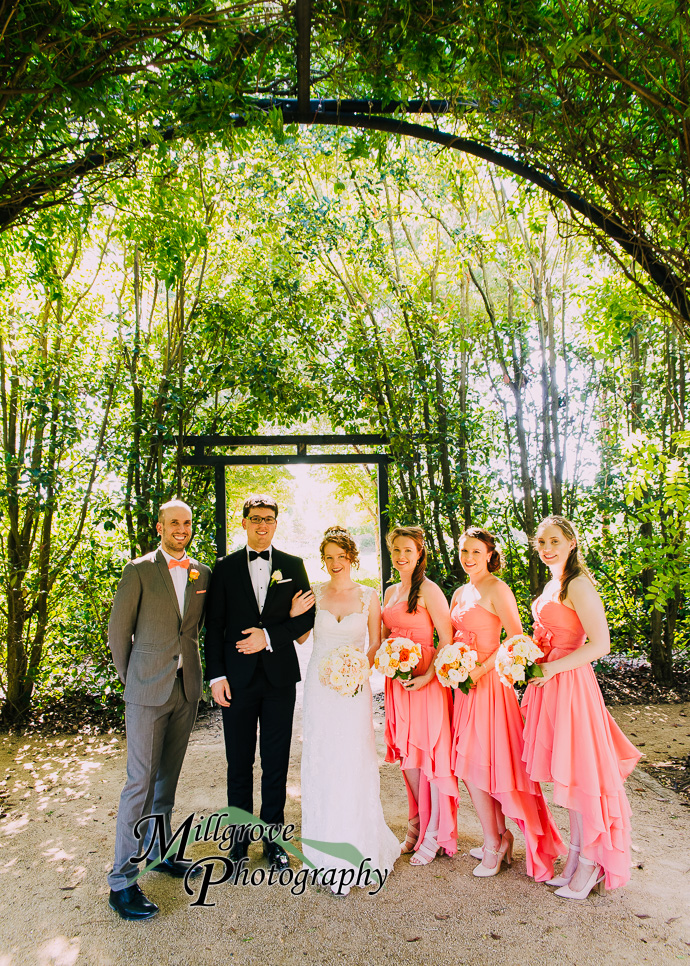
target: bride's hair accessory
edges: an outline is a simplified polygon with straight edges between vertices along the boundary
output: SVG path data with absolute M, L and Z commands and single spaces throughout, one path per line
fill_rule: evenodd
M 355 567 L 359 565 L 359 554 L 357 546 L 349 531 L 342 527 L 336 525 L 328 528 L 325 532 L 320 545 L 320 553 L 323 564 L 325 562 L 324 551 L 327 544 L 332 543 L 344 550 L 347 558 L 351 565 Z

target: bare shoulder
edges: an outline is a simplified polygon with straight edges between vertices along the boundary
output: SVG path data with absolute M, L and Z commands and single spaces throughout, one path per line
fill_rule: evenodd
M 448 607 L 445 595 L 440 587 L 434 582 L 426 577 L 420 588 L 420 596 L 424 603 L 427 607 L 442 604 Z
M 511 589 L 506 582 L 494 575 L 492 575 L 492 579 L 489 585 L 489 594 L 496 600 L 506 602 L 510 602 L 514 599 L 514 595 Z
M 580 574 L 571 581 L 568 586 L 566 599 L 577 611 L 582 607 L 595 605 L 603 607 L 603 603 L 597 590 L 591 579 L 584 574 Z
M 383 602 L 384 600 L 384 605 L 389 602 L 393 596 L 397 591 L 398 584 L 394 584 L 386 588 L 384 595 Z

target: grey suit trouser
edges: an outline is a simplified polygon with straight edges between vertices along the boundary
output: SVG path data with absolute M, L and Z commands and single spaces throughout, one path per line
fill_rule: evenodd
M 112 890 L 119 891 L 132 885 L 144 863 L 132 863 L 131 858 L 143 851 L 143 841 L 134 836 L 134 826 L 143 815 L 154 814 L 164 816 L 166 836 L 170 836 L 170 818 L 174 803 L 177 785 L 190 734 L 196 717 L 198 701 L 189 702 L 185 698 L 181 679 L 176 677 L 169 700 L 161 706 L 144 706 L 126 702 L 127 768 L 127 781 L 121 794 L 116 827 L 115 855 L 112 872 L 108 876 L 108 882 Z M 157 840 L 148 858 L 155 859 L 159 854 Z

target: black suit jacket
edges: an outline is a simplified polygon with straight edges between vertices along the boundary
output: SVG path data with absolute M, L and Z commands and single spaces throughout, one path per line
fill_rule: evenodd
M 315 617 L 315 608 L 295 618 L 288 617 L 293 595 L 299 590 L 308 591 L 310 587 L 302 559 L 272 548 L 272 574 L 280 570 L 284 582 L 270 581 L 263 609 L 259 611 L 249 572 L 246 546 L 216 562 L 211 578 L 206 603 L 205 661 L 207 680 L 226 676 L 231 689 L 248 685 L 260 661 L 271 684 L 278 686 L 291 684 L 300 680 L 299 666 L 293 640 L 312 629 Z M 242 631 L 250 627 L 263 627 L 269 633 L 272 651 L 263 650 L 251 655 L 242 654 L 236 648 L 237 642 L 243 639 Z

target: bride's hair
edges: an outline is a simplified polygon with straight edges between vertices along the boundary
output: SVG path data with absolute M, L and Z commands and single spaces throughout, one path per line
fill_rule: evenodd
M 389 551 L 392 555 L 394 541 L 398 538 L 409 539 L 413 541 L 420 555 L 412 575 L 410 590 L 408 597 L 408 612 L 412 614 L 417 612 L 417 608 L 420 591 L 425 575 L 427 560 L 427 554 L 424 537 L 424 531 L 420 526 L 398 526 L 389 531 L 386 540 Z
M 359 563 L 359 554 L 357 546 L 349 531 L 339 526 L 328 527 L 320 544 L 320 552 L 322 563 L 325 562 L 324 557 L 324 551 L 327 544 L 332 543 L 344 550 L 347 558 L 353 567 L 357 567 Z

